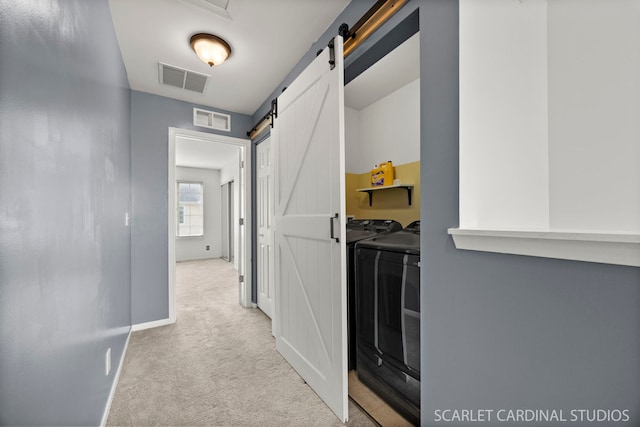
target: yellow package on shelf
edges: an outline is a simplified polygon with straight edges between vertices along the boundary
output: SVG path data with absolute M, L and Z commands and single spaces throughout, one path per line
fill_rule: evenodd
M 393 184 L 394 178 L 394 172 L 393 165 L 391 161 L 387 161 L 380 164 L 371 170 L 371 187 L 384 186 L 388 186 Z

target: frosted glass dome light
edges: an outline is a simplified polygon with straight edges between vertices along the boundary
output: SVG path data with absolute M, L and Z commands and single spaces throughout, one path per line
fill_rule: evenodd
M 231 48 L 227 42 L 221 38 L 214 35 L 203 33 L 199 33 L 191 36 L 190 43 L 192 48 L 200 59 L 211 67 L 222 64 L 231 54 Z

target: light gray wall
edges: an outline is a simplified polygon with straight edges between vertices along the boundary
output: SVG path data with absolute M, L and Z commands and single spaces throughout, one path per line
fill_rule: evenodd
M 106 0 L 0 1 L 0 234 L 0 425 L 99 425 L 131 324 L 130 249 L 130 231 L 125 225 L 125 212 L 130 211 L 130 98 L 127 80 Z M 112 371 L 105 376 L 105 352 L 112 349 Z
M 212 258 L 219 258 L 221 255 L 221 186 L 221 173 L 219 170 L 185 167 L 176 167 L 176 180 L 183 181 L 202 182 L 204 193 L 204 236 L 200 237 L 186 237 L 176 238 L 176 260 L 181 261 Z M 207 244 L 211 249 L 206 249 Z
M 192 104 L 132 90 L 131 99 L 131 167 L 133 220 L 132 225 L 132 323 L 137 324 L 160 320 L 168 318 L 168 128 L 173 127 L 243 138 L 247 137 L 246 133 L 253 125 L 249 116 Z M 217 111 L 231 115 L 232 132 L 221 132 L 193 126 L 193 107 Z
M 563 409 L 568 419 L 570 409 L 629 409 L 630 421 L 623 425 L 640 426 L 640 269 L 601 264 L 456 250 L 446 229 L 458 226 L 459 211 L 458 202 L 458 0 L 410 0 L 393 18 L 346 59 L 347 68 L 371 54 L 366 50 L 380 42 L 403 19 L 419 7 L 421 58 L 421 183 L 422 265 L 421 303 L 422 426 L 483 426 L 550 425 L 554 423 L 476 422 L 434 422 L 434 411 L 438 409 Z M 375 1 L 353 0 L 328 31 L 335 35 L 340 22 L 354 23 Z M 267 101 L 278 94 L 313 58 L 321 43 L 317 42 L 254 116 L 259 119 L 268 109 Z M 610 423 L 592 424 L 573 422 L 569 425 L 614 425 Z

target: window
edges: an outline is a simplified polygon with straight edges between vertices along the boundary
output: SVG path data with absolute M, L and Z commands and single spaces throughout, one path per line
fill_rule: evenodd
M 204 208 L 203 199 L 203 184 L 198 182 L 179 182 L 177 184 L 178 202 L 177 209 L 178 213 L 177 218 L 177 237 L 203 236 L 204 232 L 203 221 Z

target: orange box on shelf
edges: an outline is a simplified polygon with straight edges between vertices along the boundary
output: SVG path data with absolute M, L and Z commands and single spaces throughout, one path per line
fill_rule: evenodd
M 393 184 L 394 178 L 394 171 L 393 166 L 391 161 L 387 161 L 375 166 L 371 171 L 371 181 L 370 183 L 372 187 L 383 186 L 388 186 Z

